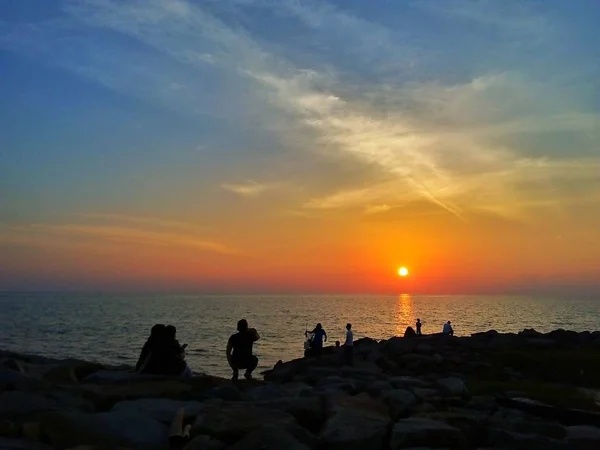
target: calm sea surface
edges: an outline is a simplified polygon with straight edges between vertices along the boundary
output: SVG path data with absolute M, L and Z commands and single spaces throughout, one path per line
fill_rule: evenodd
M 302 356 L 305 326 L 312 327 L 318 322 L 322 323 L 332 343 L 343 338 L 345 323 L 352 322 L 356 339 L 365 336 L 381 339 L 403 334 L 406 327 L 413 324 L 418 316 L 422 320 L 424 333 L 440 332 L 444 322 L 451 319 L 457 336 L 493 329 L 503 332 L 515 332 L 532 327 L 543 332 L 558 328 L 577 330 L 600 330 L 600 298 L 548 298 L 501 296 L 289 296 L 135 296 L 35 294 L 0 293 L 0 349 L 56 357 L 74 357 L 114 364 L 134 364 L 153 323 L 176 324 L 180 343 L 189 343 L 188 362 L 194 371 L 227 376 L 229 372 L 225 359 L 225 349 L 228 337 L 234 332 L 238 318 L 246 318 L 262 335 L 254 351 L 260 358 L 260 369 L 270 368 L 280 359 L 287 360 Z

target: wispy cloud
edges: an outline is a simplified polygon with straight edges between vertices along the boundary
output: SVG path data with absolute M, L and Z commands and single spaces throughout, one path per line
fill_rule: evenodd
M 261 184 L 251 180 L 247 182 L 240 184 L 230 184 L 226 183 L 221 185 L 222 188 L 230 192 L 246 197 L 256 197 L 262 194 L 266 191 L 273 188 L 273 185 L 267 184 Z

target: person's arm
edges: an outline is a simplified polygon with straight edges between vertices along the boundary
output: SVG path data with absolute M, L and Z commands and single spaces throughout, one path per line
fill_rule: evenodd
M 253 341 L 255 342 L 259 340 L 260 339 L 260 335 L 258 333 L 256 329 L 253 328 L 250 330 L 253 335 Z
M 324 341 L 327 342 L 327 333 L 324 331 L 323 330 L 324 336 Z
M 149 352 L 149 353 L 139 368 L 135 371 L 139 373 L 144 373 L 144 372 L 150 361 L 152 357 L 152 352 Z
M 227 347 L 226 349 L 226 353 L 228 364 L 233 368 L 232 362 L 232 358 L 233 344 L 231 337 L 228 341 Z

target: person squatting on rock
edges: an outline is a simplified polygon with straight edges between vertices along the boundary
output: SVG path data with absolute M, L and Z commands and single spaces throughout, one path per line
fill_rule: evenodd
M 253 344 L 261 338 L 255 328 L 249 328 L 248 323 L 244 318 L 237 323 L 237 328 L 238 332 L 230 337 L 227 346 L 226 353 L 228 362 L 233 371 L 232 379 L 236 381 L 239 377 L 239 369 L 246 369 L 244 376 L 247 380 L 252 378 L 252 373 L 256 368 L 258 364 L 258 358 L 253 353 Z

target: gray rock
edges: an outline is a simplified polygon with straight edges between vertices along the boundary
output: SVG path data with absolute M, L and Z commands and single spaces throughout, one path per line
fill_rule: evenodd
M 222 385 L 215 387 L 212 391 L 212 395 L 217 398 L 227 401 L 239 401 L 243 400 L 244 396 L 241 391 L 234 386 L 229 384 L 224 384 L 226 385 Z
M 305 395 L 310 395 L 313 389 L 309 384 L 303 382 L 295 381 L 297 382 L 292 382 L 284 384 L 283 387 L 289 396 L 295 397 Z
M 169 427 L 147 416 L 133 413 L 116 411 L 105 413 L 90 414 L 55 412 L 47 413 L 40 418 L 41 430 L 53 446 L 60 448 L 69 448 L 81 445 L 101 445 L 141 449 L 162 449 L 168 446 L 168 435 Z
M 301 443 L 285 429 L 271 425 L 266 425 L 248 434 L 234 445 L 227 448 L 229 450 L 310 450 L 310 447 Z
M 256 406 L 284 411 L 293 415 L 297 422 L 303 427 L 313 432 L 317 432 L 321 427 L 326 417 L 324 406 L 321 398 L 316 396 L 305 397 L 286 398 L 264 402 L 259 402 L 255 403 Z M 341 395 L 346 395 L 342 393 Z
M 170 424 L 180 408 L 184 408 L 184 418 L 196 417 L 203 408 L 203 404 L 196 401 L 185 401 L 173 400 L 165 398 L 146 398 L 120 402 L 114 405 L 111 411 L 125 414 L 144 415 L 163 423 Z
M 407 376 L 397 376 L 395 377 L 390 377 L 388 380 L 394 388 L 400 389 L 421 388 L 429 388 L 431 384 L 427 382 L 418 378 Z
M 7 369 L 9 368 L 0 367 L 0 383 L 14 383 L 19 382 L 24 380 L 25 378 L 21 373 L 15 370 Z
M 571 426 L 567 428 L 567 433 L 566 442 L 573 445 L 578 450 L 596 450 L 600 449 L 600 428 L 591 426 Z
M 434 398 L 440 395 L 438 391 L 434 389 L 420 388 L 415 388 L 411 390 L 416 396 L 419 399 L 423 401 Z
M 572 447 L 565 442 L 532 433 L 518 433 L 496 428 L 489 428 L 487 432 L 487 437 L 488 445 L 498 448 L 512 448 L 532 450 L 568 450 Z
M 378 449 L 382 447 L 390 422 L 387 418 L 374 414 L 369 414 L 366 412 L 349 409 L 345 409 L 338 412 L 327 421 L 320 435 L 321 445 L 329 450 L 362 450 L 367 448 Z
M 461 431 L 442 422 L 424 418 L 407 418 L 399 421 L 393 426 L 390 448 L 393 450 L 402 449 L 412 446 L 448 447 L 451 449 L 460 449 L 464 448 L 466 444 L 465 439 Z
M 255 402 L 264 401 L 275 400 L 283 398 L 290 396 L 290 393 L 284 389 L 281 385 L 275 384 L 267 384 L 269 385 L 260 386 L 252 389 L 246 392 L 246 398 L 252 401 L 257 401 Z
M 193 439 L 185 446 L 183 450 L 223 450 L 226 446 L 223 442 L 204 435 L 199 435 Z
M 0 438 L 0 450 L 54 450 L 51 446 L 34 441 L 23 439 L 16 439 Z
M 89 412 L 93 411 L 93 405 L 80 397 L 68 394 L 64 392 L 57 392 L 45 395 L 22 391 L 5 391 L 0 396 L 0 417 L 7 417 L 14 418 L 20 416 L 26 416 L 44 412 L 56 410 L 81 411 Z
M 455 377 L 449 377 L 437 380 L 437 384 L 442 388 L 442 390 L 451 396 L 468 396 L 468 390 L 463 380 L 459 378 Z
M 369 394 L 373 396 L 377 396 L 381 395 L 386 391 L 393 390 L 393 386 L 387 381 L 383 380 L 379 380 L 371 383 L 367 386 L 366 390 Z
M 384 402 L 389 406 L 392 418 L 397 419 L 405 414 L 418 403 L 418 400 L 412 392 L 402 389 L 396 389 L 394 390 L 386 391 L 383 395 Z
M 249 433 L 269 424 L 283 428 L 289 431 L 295 430 L 299 427 L 292 415 L 280 410 L 259 407 L 246 403 L 233 403 L 218 405 L 207 405 L 197 417 L 192 427 L 192 435 L 203 434 L 209 435 L 231 445 Z

